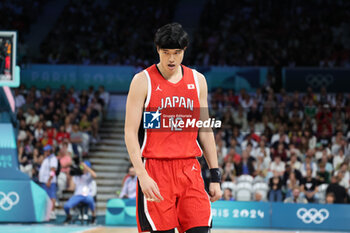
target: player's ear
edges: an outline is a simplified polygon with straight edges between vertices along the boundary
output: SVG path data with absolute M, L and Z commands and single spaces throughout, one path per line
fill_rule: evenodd
M 157 52 L 159 55 L 160 51 L 160 47 L 158 46 L 156 46 Z

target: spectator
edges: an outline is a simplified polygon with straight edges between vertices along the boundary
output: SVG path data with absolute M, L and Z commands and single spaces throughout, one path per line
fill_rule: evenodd
M 262 194 L 258 191 L 257 190 L 254 194 L 254 200 L 257 202 L 263 202 L 263 198 Z
M 344 151 L 341 147 L 338 151 L 338 153 L 335 157 L 334 155 L 333 162 L 333 166 L 334 170 L 338 170 L 340 166 L 344 161 L 345 159 Z
M 321 143 L 317 143 L 316 145 L 315 152 L 315 158 L 316 160 L 320 160 L 322 157 L 323 153 L 324 149 L 323 151 L 323 145 Z
M 241 156 L 237 153 L 236 152 L 234 148 L 230 148 L 228 153 L 225 157 L 224 160 L 225 164 L 227 162 L 233 162 L 235 161 L 240 162 L 241 160 Z
M 68 144 L 67 142 L 63 142 L 60 150 L 58 153 L 57 158 L 59 161 L 61 169 L 59 174 L 57 178 L 57 184 L 58 186 L 57 195 L 60 199 L 62 196 L 62 192 L 69 186 L 70 182 L 70 167 L 72 164 L 72 160 L 71 155 L 68 151 Z
M 64 208 L 65 212 L 67 216 L 64 222 L 69 223 L 73 217 L 70 214 L 70 209 L 76 206 L 80 203 L 84 203 L 88 205 L 92 212 L 92 216 L 91 221 L 92 223 L 96 223 L 96 216 L 94 196 L 96 195 L 96 192 L 93 179 L 95 179 L 97 176 L 93 169 L 91 167 L 91 163 L 88 161 L 83 161 L 80 165 L 83 169 L 83 174 L 79 176 L 73 176 L 71 184 L 70 190 L 74 190 L 73 196 L 65 203 Z
M 135 171 L 135 170 L 131 165 L 128 170 L 128 177 L 126 178 L 124 183 L 120 194 L 119 197 L 120 198 L 136 199 L 136 193 L 137 181 L 137 177 Z
M 298 158 L 296 154 L 295 153 L 291 153 L 290 160 L 289 162 L 288 160 L 288 164 L 292 167 L 290 168 L 300 171 L 302 165 L 301 164 L 298 160 Z
M 88 119 L 86 114 L 82 114 L 82 115 L 81 119 L 79 123 L 79 127 L 82 132 L 85 132 L 91 135 L 92 131 L 92 128 L 91 123 Z
M 286 165 L 285 168 L 285 170 L 282 178 L 283 184 L 283 185 L 287 185 L 287 181 L 290 177 L 290 173 L 291 175 L 293 172 L 295 179 L 297 179 L 299 182 L 302 178 L 302 175 L 300 171 L 291 167 L 290 165 Z
M 26 102 L 25 98 L 24 97 L 19 91 L 18 89 L 15 89 L 15 104 L 16 108 L 21 108 Z
M 83 144 L 83 135 L 79 128 L 78 124 L 74 123 L 72 129 L 72 131 L 70 135 L 70 140 L 72 144 L 74 154 L 79 157 L 82 154 L 78 151 L 80 150 Z
M 273 161 L 270 165 L 270 172 L 275 173 L 277 173 L 278 176 L 282 176 L 285 170 L 285 164 L 281 159 L 279 156 L 276 156 Z
M 311 149 L 315 149 L 316 145 L 317 139 L 314 135 L 313 136 L 311 130 L 306 130 L 304 133 L 304 135 L 308 141 L 308 148 Z
M 252 177 L 255 173 L 254 165 L 253 164 L 252 159 L 249 155 L 247 151 L 243 151 L 242 156 L 242 158 L 240 162 L 235 162 L 235 168 L 237 177 L 238 176 L 247 174 L 248 175 L 252 175 Z
M 331 153 L 334 155 L 338 155 L 339 153 L 339 149 L 341 149 L 342 145 L 343 133 L 340 131 L 339 130 L 336 134 L 335 139 L 332 145 L 331 149 Z
M 283 126 L 282 128 L 281 126 L 278 132 L 279 133 L 274 134 L 271 140 L 271 145 L 274 145 L 276 142 L 276 145 L 278 145 L 280 143 L 281 143 L 285 146 L 283 147 L 286 148 L 285 144 L 289 144 L 289 138 L 287 134 L 285 134 Z M 276 148 L 278 147 L 276 146 Z
M 220 136 L 218 133 L 216 136 L 216 147 L 218 158 L 218 163 L 220 167 L 222 167 L 224 163 L 225 156 L 227 155 L 227 149 L 224 144 L 225 144 L 224 140 L 221 138 L 218 138 L 218 136 L 221 137 Z
M 32 171 L 33 167 L 32 162 L 32 154 L 28 153 L 25 153 L 24 147 L 23 146 L 19 146 L 18 149 L 18 160 L 20 164 L 20 169 L 23 173 L 27 174 L 31 179 L 32 177 Z
M 232 137 L 230 141 L 230 144 L 229 149 L 231 148 L 235 149 L 235 152 L 240 155 L 241 153 L 242 155 L 242 150 L 240 144 L 238 143 L 237 142 L 236 138 Z
M 312 177 L 312 171 L 309 167 L 306 171 L 306 176 L 302 179 L 301 184 L 301 190 L 309 203 L 313 203 L 318 201 L 317 199 L 317 195 L 316 195 L 318 190 L 317 185 L 317 181 L 316 179 Z
M 301 111 L 296 107 L 295 106 L 291 112 L 289 112 L 288 118 L 289 116 L 289 121 L 293 124 L 300 124 L 302 122 L 303 116 L 304 115 L 302 111 Z
M 299 149 L 295 146 L 299 144 L 290 143 L 289 145 L 289 149 L 287 151 L 287 156 L 290 160 L 292 158 L 290 157 L 294 154 L 298 157 L 296 158 L 300 158 L 301 157 L 301 153 Z
M 110 96 L 110 94 L 106 91 L 105 90 L 104 86 L 101 85 L 99 88 L 99 98 L 101 98 L 103 100 L 105 108 L 106 107 L 108 107 Z
M 54 141 L 56 137 L 57 132 L 56 128 L 53 127 L 52 122 L 53 121 L 47 121 L 46 124 L 46 128 L 45 133 L 47 134 L 48 140 L 48 144 L 52 145 L 56 145 L 56 141 Z
M 283 141 L 282 143 L 281 141 L 278 145 L 277 149 L 275 150 L 273 150 L 273 158 L 278 157 L 280 157 L 283 162 L 286 162 L 287 160 L 287 152 L 285 148 L 284 147 Z
M 45 131 L 44 130 L 43 138 L 41 138 L 40 143 L 41 141 L 41 146 L 44 147 L 47 145 L 53 146 L 54 142 L 52 138 L 49 137 L 47 132 Z
M 24 115 L 26 115 L 26 125 L 28 125 L 33 126 L 37 124 L 39 120 L 39 116 L 37 115 L 36 114 L 34 110 L 33 109 L 29 109 L 28 112 L 29 113 Z
M 273 177 L 270 178 L 269 183 L 270 190 L 269 191 L 269 201 L 272 202 L 282 202 L 283 198 L 282 191 L 282 180 L 278 172 L 274 172 L 274 173 Z
M 39 151 L 36 147 L 33 151 L 33 162 L 32 177 L 33 181 L 40 185 L 42 184 L 39 181 L 39 173 L 41 165 L 44 159 L 44 155 L 39 153 Z
M 41 141 L 43 139 L 44 135 L 44 131 L 43 127 L 44 125 L 42 121 L 39 121 L 36 128 L 35 128 L 34 132 L 34 136 L 36 141 Z
M 50 219 L 56 219 L 55 208 L 56 197 L 57 187 L 57 181 L 56 172 L 58 161 L 54 153 L 53 154 L 53 149 L 51 145 L 46 145 L 43 150 L 44 150 L 44 157 L 45 157 L 40 167 L 39 174 L 39 181 L 41 185 L 42 188 L 46 191 L 52 202 L 52 209 L 50 217 Z
M 346 203 L 347 201 L 348 196 L 347 195 L 346 190 L 343 186 L 339 185 L 339 177 L 335 175 L 331 179 L 331 185 L 330 183 L 326 190 L 326 194 L 331 193 L 333 193 L 335 197 L 335 199 L 334 203 Z
M 325 169 L 330 175 L 333 171 L 333 168 L 332 163 L 328 162 L 328 157 L 325 151 L 324 152 L 321 159 L 319 163 L 321 163 L 325 164 Z
M 270 150 L 266 145 L 265 141 L 263 140 L 262 139 L 259 143 L 259 146 L 255 149 L 253 153 L 255 158 L 259 157 L 257 156 L 262 156 L 266 162 L 266 163 L 270 163 L 271 161 Z
M 293 195 L 289 197 L 287 197 L 284 201 L 284 203 L 298 203 L 307 204 L 308 202 L 306 198 L 300 195 L 300 192 L 299 187 L 294 187 L 293 190 Z
M 319 133 L 318 138 L 318 142 L 322 144 L 324 146 L 322 147 L 328 148 L 329 144 L 330 146 L 331 141 L 330 134 L 331 134 L 331 130 L 327 129 L 329 128 L 326 128 L 322 129 L 321 133 Z M 323 127 L 323 125 L 324 124 L 320 123 L 321 126 L 319 127 Z
M 316 179 L 317 177 L 318 183 L 319 184 L 325 184 L 323 183 L 329 184 L 330 180 L 330 174 L 326 169 L 326 165 L 324 163 L 320 163 L 319 166 L 319 170 L 318 168 Z
M 348 190 L 350 186 L 349 181 L 350 183 L 350 173 L 348 169 L 349 164 L 347 162 L 343 162 L 340 166 L 339 170 L 335 172 L 336 173 L 334 174 L 338 176 L 340 180 L 339 184 L 344 187 L 344 188 Z
M 230 188 L 226 188 L 223 193 L 222 199 L 221 200 L 231 201 L 235 201 L 234 197 L 233 199 L 232 190 Z
M 59 146 L 63 141 L 65 139 L 70 139 L 70 135 L 66 130 L 64 125 L 60 125 L 59 128 L 59 130 L 56 135 L 56 141 L 58 144 Z
M 326 204 L 334 204 L 335 202 L 335 197 L 334 193 L 330 192 L 326 194 Z
M 286 190 L 286 197 L 291 197 L 293 192 L 293 190 L 295 187 L 299 187 L 300 181 L 298 178 L 297 180 L 296 173 L 292 172 L 288 174 L 290 175 L 289 176 L 285 182 L 285 185 L 284 183 Z
M 246 131 L 248 126 L 247 118 L 246 114 L 243 109 L 242 107 L 239 107 L 237 112 L 234 112 L 233 116 L 234 124 L 238 126 L 243 130 L 241 131 Z M 246 150 L 245 149 L 242 145 L 242 150 Z
M 223 171 L 222 180 L 224 182 L 235 182 L 235 170 L 234 166 L 232 162 L 229 161 L 225 163 Z
M 317 165 L 316 163 L 312 161 L 312 150 L 309 150 L 308 153 L 305 158 L 305 162 L 302 165 L 300 170 L 303 177 L 305 177 L 308 169 L 311 169 L 312 171 L 312 177 L 316 178 L 317 169 Z
M 269 162 L 267 161 L 271 159 L 270 158 L 264 157 L 260 155 L 257 158 L 256 162 L 254 163 L 254 167 L 256 171 L 256 175 L 262 177 L 260 178 L 265 178 L 267 175 L 269 167 Z

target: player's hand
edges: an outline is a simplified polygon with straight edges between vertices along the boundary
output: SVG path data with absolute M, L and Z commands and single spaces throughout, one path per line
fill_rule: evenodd
M 212 182 L 211 184 L 210 182 L 209 189 L 210 201 L 213 202 L 217 201 L 218 200 L 222 197 L 222 193 L 220 185 L 220 183 L 216 183 Z
M 140 185 L 143 193 L 148 201 L 160 202 L 161 201 L 165 199 L 161 196 L 161 195 L 158 187 L 156 183 L 150 176 L 146 175 L 141 178 L 139 176 Z

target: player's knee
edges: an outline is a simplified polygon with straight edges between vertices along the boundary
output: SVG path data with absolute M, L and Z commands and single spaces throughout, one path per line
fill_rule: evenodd
M 195 227 L 190 229 L 185 232 L 187 233 L 209 233 L 210 231 L 209 227 L 205 226 L 206 227 Z
M 175 229 L 169 229 L 171 230 L 161 231 L 151 231 L 151 233 L 175 233 Z

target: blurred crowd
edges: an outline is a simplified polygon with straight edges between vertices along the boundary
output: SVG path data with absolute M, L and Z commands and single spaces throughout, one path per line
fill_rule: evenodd
M 39 13 L 42 11 L 45 0 L 28 0 L 24 1 L 20 0 L 2 0 L 0 3 L 0 13 L 1 17 L 0 26 L 0 30 L 9 30 L 13 31 L 14 30 L 18 31 L 21 35 L 29 33 L 30 29 L 30 25 L 35 21 Z
M 46 89 L 26 88 L 23 84 L 19 88 L 15 89 L 15 101 L 19 126 L 17 141 L 18 149 L 18 158 L 20 165 L 20 170 L 25 173 L 40 185 L 44 187 L 55 205 L 56 193 L 58 198 L 62 197 L 62 192 L 70 187 L 80 187 L 74 176 L 82 176 L 85 170 L 92 174 L 91 169 L 91 165 L 88 161 L 89 145 L 96 143 L 100 140 L 98 134 L 99 126 L 105 112 L 105 107 L 109 101 L 109 93 L 105 91 L 102 85 L 96 91 L 93 86 L 80 92 L 75 91 L 73 87 L 68 89 L 64 86 L 57 90 Z
M 216 130 L 215 135 L 219 164 L 222 169 L 224 186 L 230 187 L 227 182 L 237 184 L 243 181 L 241 177 L 253 184 L 261 182 L 266 184 L 267 189 L 265 200 L 274 201 L 282 201 L 288 198 L 292 198 L 294 194 L 301 198 L 303 202 L 326 202 L 327 195 L 336 197 L 332 201 L 339 203 L 348 202 L 348 196 L 350 185 L 349 163 L 350 159 L 350 133 L 349 129 L 350 117 L 350 95 L 341 93 L 333 94 L 322 88 L 321 93 L 314 93 L 310 87 L 306 93 L 286 93 L 282 90 L 279 94 L 270 89 L 259 89 L 254 93 L 247 93 L 243 88 L 239 93 L 235 93 L 231 90 L 224 90 L 219 88 L 210 95 L 210 107 L 211 117 L 222 120 L 222 128 Z M 235 191 L 232 185 L 224 194 L 226 200 L 235 199 Z M 203 164 L 203 177 L 208 179 L 208 171 Z M 256 198 L 252 192 L 252 201 Z M 251 180 L 245 178 L 250 175 Z M 318 194 L 322 191 L 323 197 Z
M 147 1 L 137 0 L 132 2 L 108 0 L 103 3 L 93 0 L 81 0 L 79 1 L 71 1 L 65 7 L 61 15 L 51 31 L 41 45 L 41 62 L 55 64 L 65 63 L 72 64 L 112 64 L 131 65 L 150 64 L 148 60 L 155 57 L 155 51 L 153 45 L 153 37 L 156 29 L 161 26 L 171 21 L 177 1 L 164 1 L 160 0 L 152 1 Z
M 201 14 L 200 24 L 195 36 L 189 64 L 198 65 L 219 65 L 256 66 L 320 66 L 324 67 L 343 66 L 349 67 L 350 63 L 349 56 L 349 47 L 350 35 L 349 30 L 350 2 L 343 0 L 332 1 L 326 0 L 315 0 L 307 1 L 297 0 L 279 1 L 267 0 L 252 1 L 208 0 Z
M 296 0 L 281 1 L 265 0 L 253 1 L 207 0 L 202 10 L 199 23 L 193 30 L 190 47 L 185 58 L 185 63 L 198 66 L 218 65 L 223 66 L 284 66 L 291 67 L 295 66 L 350 67 L 349 55 L 350 33 L 349 29 L 350 7 L 350 2 L 345 0 L 312 0 L 308 1 Z M 25 57 L 19 59 L 23 62 L 37 62 L 55 64 L 106 64 L 147 66 L 155 62 L 157 57 L 153 43 L 153 38 L 156 29 L 165 24 L 173 21 L 178 1 L 146 1 L 136 0 L 131 4 L 125 1 L 70 0 L 49 33 L 42 42 L 40 48 L 40 55 L 37 59 Z M 18 30 L 22 43 L 24 37 L 46 4 L 43 0 L 16 1 L 5 0 L 0 3 L 0 12 L 4 19 L 0 23 L 0 30 Z M 19 57 L 26 56 L 26 45 L 20 43 Z
M 254 93 L 248 93 L 243 89 L 238 93 L 218 88 L 208 97 L 212 116 L 223 121 L 223 127 L 215 132 L 218 157 L 225 185 L 223 200 L 237 200 L 236 191 L 228 183 L 239 184 L 240 180 L 265 184 L 268 190 L 265 196 L 258 192 L 252 194 L 251 200 L 261 200 L 310 203 L 340 203 L 349 202 L 350 178 L 349 166 L 350 156 L 350 94 L 330 93 L 324 88 L 317 94 L 309 87 L 306 93 L 288 93 L 282 89 L 278 94 L 270 88 L 259 89 Z M 194 66 L 288 66 L 350 67 L 349 51 L 350 39 L 350 2 L 343 0 L 323 0 L 253 1 L 207 0 L 204 6 L 198 28 L 194 30 L 194 36 L 184 62 Z M 156 28 L 172 21 L 178 1 L 135 1 L 131 4 L 125 1 L 71 0 L 65 7 L 53 28 L 41 44 L 39 62 L 54 64 L 99 64 L 147 66 L 156 61 L 153 39 Z M 58 196 L 72 184 L 71 167 L 75 166 L 93 174 L 88 160 L 89 144 L 99 142 L 98 130 L 110 95 L 100 86 L 97 91 L 92 87 L 81 92 L 62 86 L 59 90 L 28 88 L 23 85 L 14 91 L 19 124 L 18 145 L 20 169 L 38 183 L 43 183 L 40 177 L 40 170 L 46 158 L 55 157 L 60 164 L 56 166 L 56 179 L 49 182 L 57 182 Z M 16 29 L 22 35 L 27 33 L 46 2 L 42 0 L 15 1 L 6 0 L 0 2 L 0 11 L 2 18 L 0 29 Z M 125 179 L 124 187 L 120 197 L 134 197 L 134 184 L 136 180 L 133 169 L 129 167 L 129 175 Z M 203 163 L 203 178 L 208 179 L 208 171 Z M 74 182 L 77 193 L 82 193 L 79 184 Z M 87 182 L 93 175 L 82 182 Z M 66 212 L 69 216 L 69 205 Z M 53 161 L 47 160 L 48 165 Z
M 0 3 L 0 13 L 1 17 L 0 26 L 0 31 L 15 31 L 18 33 L 17 40 L 17 63 L 27 63 L 32 60 L 28 56 L 28 46 L 25 42 L 30 32 L 31 26 L 36 22 L 39 15 L 42 14 L 45 4 L 48 2 L 44 0 L 28 0 L 24 1 L 20 0 L 2 0 Z
M 203 9 L 198 27 L 194 29 L 194 36 L 185 60 L 187 64 L 205 66 L 209 65 L 268 66 L 313 66 L 330 67 L 339 66 L 346 67 L 350 65 L 348 44 L 350 40 L 349 22 L 350 3 L 344 0 L 332 1 L 322 0 L 302 1 L 298 0 L 280 1 L 253 1 L 207 0 Z M 153 43 L 153 37 L 156 29 L 165 24 L 172 21 L 176 7 L 177 1 L 136 1 L 132 5 L 127 2 L 109 1 L 103 4 L 93 0 L 83 0 L 79 1 L 71 1 L 65 8 L 52 30 L 41 45 L 41 62 L 79 64 L 115 64 L 147 66 L 156 61 L 155 50 Z M 138 17 L 129 17 L 134 14 Z

